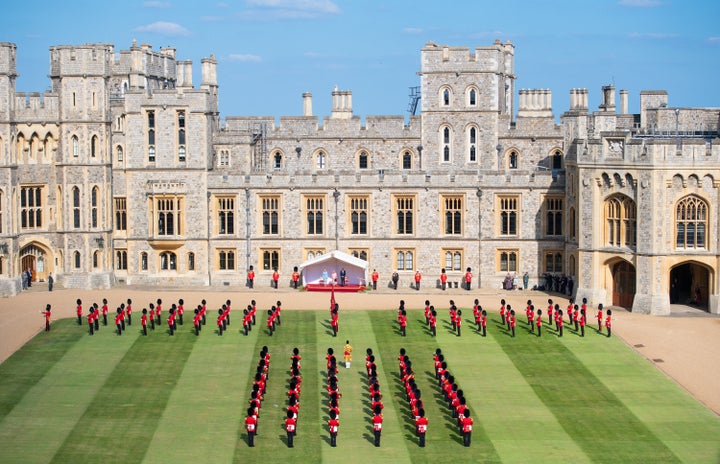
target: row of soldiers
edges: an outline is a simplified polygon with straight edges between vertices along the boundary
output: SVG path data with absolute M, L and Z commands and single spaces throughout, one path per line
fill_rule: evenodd
M 374 439 L 374 446 L 379 448 L 380 444 L 383 420 L 382 411 L 384 408 L 377 371 L 377 367 L 374 361 L 375 359 L 371 349 L 369 347 L 366 351 L 366 368 L 368 376 L 368 390 L 372 414 L 371 421 Z
M 337 436 L 339 428 L 339 414 L 340 416 L 339 405 L 340 393 L 338 383 L 338 370 L 337 361 L 332 348 L 328 348 L 326 358 L 327 380 L 327 384 L 326 388 L 328 396 L 328 413 L 329 419 L 327 424 L 330 437 L 330 443 L 331 447 L 337 447 Z M 349 345 L 349 340 L 346 344 Z
M 473 422 L 464 397 L 464 393 L 455 382 L 454 376 L 447 370 L 447 364 L 440 348 L 437 348 L 433 357 L 437 381 L 454 419 L 456 418 L 460 431 L 463 437 L 463 442 L 464 446 L 469 447 L 471 443 L 471 438 Z
M 260 353 L 249 401 L 249 407 L 247 412 L 247 416 L 245 420 L 245 426 L 248 437 L 248 447 L 254 447 L 254 439 L 258 432 L 258 423 L 262 402 L 265 394 L 270 362 L 270 354 L 267 346 L 263 346 Z
M 411 415 L 415 425 L 416 433 L 418 440 L 419 447 L 425 447 L 425 437 L 428 426 L 428 419 L 426 419 L 420 390 L 415 381 L 415 376 L 412 367 L 412 363 L 406 352 L 405 348 L 401 348 L 398 358 L 399 363 L 400 377 L 406 392 L 406 396 L 409 406 Z
M 296 434 L 299 413 L 301 384 L 302 380 L 300 372 L 301 365 L 300 363 L 301 357 L 299 353 L 299 349 L 295 346 L 291 359 L 290 376 L 288 394 L 288 403 L 285 422 L 284 424 L 287 436 L 287 446 L 290 448 L 294 447 L 294 438 Z

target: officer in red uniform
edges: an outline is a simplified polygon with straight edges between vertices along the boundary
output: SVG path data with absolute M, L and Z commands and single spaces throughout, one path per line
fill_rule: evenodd
M 612 312 L 609 308 L 606 312 L 605 326 L 607 330 L 607 338 L 611 337 L 611 318 Z
M 184 301 L 183 299 L 179 299 L 177 309 L 177 317 L 180 325 L 184 325 L 183 323 L 184 305 Z
M 155 313 L 156 319 L 156 323 L 159 324 L 161 323 L 161 311 L 162 301 L 161 299 L 157 299 Z
M 486 310 L 482 310 L 481 316 L 482 336 L 485 337 L 486 337 L 487 314 Z
M 461 310 L 457 310 L 456 315 L 455 322 L 457 334 L 458 337 L 461 336 L 462 313 L 462 311 Z
M 468 267 L 465 274 L 465 279 L 466 289 L 467 291 L 471 290 L 472 276 L 471 268 L 469 267 Z
M 534 333 L 534 316 L 535 318 L 534 309 L 534 305 L 530 305 L 530 310 L 528 314 L 528 324 L 532 333 Z
M 76 307 L 76 312 L 78 325 L 82 325 L 82 303 L 80 299 L 77 299 L 76 302 L 77 306 Z
M 257 416 L 254 408 L 250 407 L 247 412 L 247 416 L 245 420 L 245 426 L 248 436 L 248 447 L 254 447 L 254 438 L 256 433 L 257 423 Z
M 581 337 L 584 337 L 586 321 L 586 313 L 584 309 L 583 308 L 580 312 L 579 325 L 580 327 Z
M 425 416 L 425 412 L 424 409 L 419 409 L 418 414 L 419 417 L 415 420 L 416 432 L 419 438 L 419 447 L 425 447 L 425 437 L 427 430 L 428 424 L 428 420 Z
M 292 277 L 293 287 L 295 289 L 299 288 L 298 287 L 299 277 L 300 275 L 298 271 L 298 267 L 296 265 L 293 269 Z
M 503 299 L 501 299 L 501 306 L 499 310 L 499 311 L 501 318 L 501 323 L 504 325 L 506 321 L 505 317 L 506 311 L 506 301 Z
M 194 312 L 193 323 L 195 331 L 196 336 L 198 336 L 200 331 L 201 325 L 200 306 L 194 310 Z
M 169 311 L 169 315 L 167 319 L 167 322 L 170 336 L 174 336 L 175 326 L 175 316 L 176 318 L 175 311 L 177 311 L 173 308 L 172 307 Z
M 374 437 L 374 447 L 380 447 L 380 441 L 383 421 L 382 410 L 379 406 L 376 406 L 372 420 Z
M 514 339 L 515 335 L 516 319 L 514 310 L 510 311 L 509 319 L 510 325 L 511 335 Z
M 419 291 L 422 277 L 421 271 L 417 270 L 414 276 L 416 290 Z
M 206 325 L 206 309 L 207 309 L 206 305 L 206 301 L 204 298 L 201 302 L 201 308 L 200 313 L 201 315 L 202 325 Z
M 406 310 L 402 308 L 400 315 L 398 319 L 399 320 L 400 330 L 403 337 L 407 336 L 406 335 L 407 319 Z
M 41 314 L 44 315 L 45 319 L 45 330 L 46 332 L 50 331 L 50 327 L 51 309 L 51 305 L 47 303 L 45 310 L 46 311 L 40 311 Z
M 94 307 L 90 306 L 88 315 L 87 316 L 87 320 L 89 328 L 89 335 L 93 336 L 94 332 Z
M 371 279 L 373 288 L 373 290 L 376 290 L 377 288 L 377 283 L 379 276 L 378 272 L 374 269 L 371 275 Z
M 537 312 L 537 320 L 536 318 L 537 332 L 538 330 L 537 336 L 539 337 L 541 336 L 542 322 L 542 310 L 538 309 Z
M 333 337 L 336 337 L 339 330 L 339 321 L 338 323 L 339 315 L 339 304 L 336 303 L 332 311 L 331 321 L 331 325 L 333 332 Z
M 223 335 L 224 321 L 223 310 L 221 307 L 218 311 L 217 323 L 218 331 L 218 335 L 221 336 Z
M 147 313 L 147 309 L 145 308 L 144 307 L 142 311 L 141 322 L 143 334 L 145 336 L 147 336 L 147 322 L 148 318 Z
M 562 337 L 563 335 L 563 311 L 558 309 L 557 312 L 557 322 L 556 320 L 557 325 L 558 337 Z
M 441 269 L 440 280 L 441 284 L 441 288 L 444 292 L 446 290 L 447 278 L 446 269 L 444 268 Z
M 103 305 L 101 309 L 102 311 L 103 321 L 103 325 L 106 326 L 107 326 L 108 303 L 107 299 L 103 299 Z
M 250 289 L 254 288 L 254 283 L 255 275 L 254 268 L 251 264 L 247 273 L 247 284 Z
M 154 312 L 155 307 L 153 303 L 149 303 L 149 305 L 148 318 L 150 322 L 151 330 L 155 331 L 155 319 Z
M 602 332 L 602 328 L 603 310 L 603 305 L 604 304 L 600 303 L 597 308 L 597 313 L 598 329 L 598 333 Z
M 293 411 L 289 410 L 287 412 L 287 418 L 285 421 L 285 427 L 287 435 L 287 445 L 290 449 L 294 446 L 293 441 L 296 431 L 297 420 L 294 416 Z
M 429 320 L 431 332 L 434 338 L 436 335 L 437 317 L 437 313 L 433 306 L 431 306 L 430 309 L 430 322 Z
M 328 421 L 328 425 L 330 436 L 330 443 L 331 447 L 336 447 L 336 440 L 339 427 L 339 422 L 337 419 L 337 415 L 334 409 L 329 412 L 330 420 Z
M 118 336 L 122 335 L 122 310 L 119 308 L 117 308 L 115 319 L 115 323 L 117 330 L 117 334 Z
M 463 418 L 461 424 L 461 428 L 463 435 L 463 443 L 465 447 L 469 447 L 471 443 L 471 439 L 473 420 L 470 416 L 470 412 L 469 409 L 465 409 L 463 413 Z
M 126 313 L 127 319 L 127 324 L 130 325 L 132 324 L 132 301 L 131 299 L 127 299 Z
M 279 274 L 277 270 L 277 268 L 275 268 L 273 272 L 272 277 L 273 286 L 276 290 L 278 288 Z

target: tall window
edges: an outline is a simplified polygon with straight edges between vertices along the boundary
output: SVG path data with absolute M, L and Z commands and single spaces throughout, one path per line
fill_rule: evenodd
M 368 156 L 367 152 L 363 151 L 359 154 L 358 159 L 358 168 L 361 169 L 367 169 L 368 167 Z
M 190 271 L 194 271 L 195 269 L 195 255 L 192 251 L 187 254 L 187 270 Z
M 100 251 L 97 250 L 93 252 L 92 259 L 92 264 L 93 268 L 98 268 L 100 264 Z
M 148 160 L 150 162 L 155 162 L 155 142 L 156 144 L 155 135 L 155 111 L 147 111 L 147 122 Z
M 570 209 L 569 207 L 569 217 L 568 221 L 569 229 L 569 235 L 571 239 L 575 239 L 576 237 L 576 215 L 575 210 L 572 206 Z
M 77 158 L 78 156 L 79 158 L 79 141 L 77 136 L 73 135 L 71 139 L 73 157 Z
M 98 187 L 94 187 L 91 191 L 91 220 L 92 228 L 98 228 L 98 199 L 99 191 Z
M 140 267 L 142 271 L 147 271 L 148 269 L 148 256 L 147 252 L 142 252 L 140 256 Z
M 611 246 L 621 246 L 632 247 L 636 245 L 636 205 L 634 201 L 626 196 L 618 194 L 610 197 L 605 201 L 605 229 L 606 243 Z
M 324 199 L 322 196 L 313 196 L 311 197 L 305 197 L 306 221 L 306 229 L 308 235 L 322 235 L 323 231 Z
M 396 233 L 402 235 L 409 235 L 413 234 L 413 223 L 414 201 L 414 196 L 396 196 L 395 199 L 396 227 Z
M 182 235 L 182 230 L 183 198 L 179 196 L 163 196 L 154 198 L 155 212 L 156 235 L 165 236 Z
M 185 111 L 178 111 L 177 114 L 178 140 L 178 158 L 179 162 L 185 162 L 186 158 L 186 130 Z
M 80 269 L 81 267 L 81 256 L 79 252 L 77 251 L 76 250 L 73 254 L 73 258 L 74 266 L 75 269 Z
M 123 161 L 123 149 L 121 146 L 117 146 L 116 151 L 116 155 L 118 163 Z
M 554 273 L 563 273 L 563 256 L 562 252 L 558 251 L 547 251 L 544 256 L 545 264 L 545 272 Z
M 278 151 L 274 153 L 273 158 L 273 169 L 276 170 L 280 170 L 282 167 L 282 153 Z
M 3 215 L 4 207 L 4 196 L 2 191 L 0 191 L 0 234 L 4 233 L 3 232 Z
M 563 221 L 563 199 L 559 197 L 549 197 L 545 199 L 545 234 L 549 236 L 559 236 L 563 234 L 563 229 L 562 225 Z
M 449 106 L 450 104 L 450 99 L 451 95 L 449 89 L 445 88 L 442 92 L 442 102 L 443 106 Z
M 97 136 L 93 135 L 91 138 L 91 150 L 90 150 L 92 159 L 93 158 L 95 158 L 97 154 L 97 150 L 98 140 Z
M 219 162 L 220 166 L 229 166 L 230 160 L 230 156 L 228 151 L 224 150 L 220 152 Z
M 26 229 L 35 229 L 42 228 L 43 224 L 43 191 L 42 187 L 21 187 L 21 193 L 20 204 L 21 228 Z
M 508 168 L 511 169 L 518 169 L 518 153 L 514 151 L 511 151 L 508 156 Z
M 127 250 L 121 249 L 117 249 L 116 252 L 116 269 L 119 270 L 126 270 L 128 269 L 127 262 Z
M 73 212 L 73 228 L 80 228 L 80 218 L 81 220 L 80 211 L 80 191 L 78 187 L 74 187 L 72 190 Z
M 367 234 L 368 210 L 368 197 L 365 196 L 361 197 L 349 197 L 350 206 L 349 208 L 351 224 L 351 235 L 363 235 Z
M 165 251 L 160 254 L 160 270 L 177 270 L 177 261 L 176 254 L 169 251 Z
M 412 156 L 410 152 L 409 151 L 405 151 L 402 155 L 402 169 L 407 170 L 412 169 Z
M 676 209 L 676 247 L 689 249 L 698 248 L 706 248 L 706 235 L 708 216 L 708 205 L 705 201 L 698 197 L 692 195 L 684 198 L 679 201 Z
M 320 151 L 317 155 L 316 160 L 316 166 L 318 170 L 322 170 L 325 169 L 326 165 L 326 156 L 324 152 Z
M 115 229 L 118 231 L 127 231 L 127 216 L 126 197 L 118 197 L 114 199 L 115 211 Z
M 449 127 L 443 127 L 441 130 L 441 138 L 442 162 L 450 162 L 451 158 L 451 131 Z
M 396 269 L 401 271 L 404 270 L 413 270 L 414 262 L 413 264 L 414 256 L 414 249 L 400 249 L 396 251 L 395 255 L 396 259 Z
M 499 218 L 500 222 L 500 235 L 507 236 L 518 234 L 517 226 L 518 212 L 518 206 L 519 198 L 516 196 L 498 196 L 500 216 Z
M 518 268 L 518 258 L 519 250 L 497 250 L 498 266 L 498 270 L 501 272 L 517 272 Z
M 235 250 L 229 249 L 222 249 L 218 251 L 218 266 L 219 270 L 235 270 Z
M 477 129 L 474 127 L 470 127 L 468 134 L 468 160 L 471 162 L 477 162 Z
M 461 271 L 463 268 L 463 254 L 462 250 L 458 249 L 443 249 L 443 260 L 442 265 L 446 270 Z
M 262 213 L 262 235 L 277 235 L 279 232 L 279 214 L 280 196 L 272 196 L 270 197 L 261 197 Z
M 474 89 L 470 89 L 468 97 L 468 102 L 469 106 L 476 106 L 476 90 Z
M 217 199 L 218 221 L 218 234 L 223 235 L 234 235 L 234 222 L 235 198 L 231 197 L 220 197 Z
M 261 249 L 262 265 L 262 270 L 270 270 L 279 269 L 280 253 L 279 249 Z
M 442 200 L 443 204 L 444 220 L 444 233 L 447 235 L 462 235 L 462 222 L 463 200 L 463 196 L 452 195 L 454 196 L 443 196 Z

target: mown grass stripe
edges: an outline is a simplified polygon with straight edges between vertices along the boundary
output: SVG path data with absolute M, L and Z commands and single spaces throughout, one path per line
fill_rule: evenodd
M 532 461 L 536 463 L 546 462 L 550 463 L 561 462 L 586 463 L 591 460 L 566 432 L 552 412 L 544 404 L 537 401 L 534 391 L 503 350 L 496 338 L 511 338 L 502 327 L 496 311 L 489 312 L 488 323 L 488 336 L 483 338 L 469 321 L 463 326 L 462 343 L 444 343 L 442 347 L 450 371 L 455 374 L 459 385 L 464 391 L 476 424 L 481 423 L 487 435 L 503 462 L 526 462 L 532 453 Z M 526 336 L 524 331 L 517 331 L 514 342 L 522 343 L 522 339 Z M 472 314 L 470 310 L 463 309 L 463 314 Z
M 653 462 L 674 463 L 680 461 L 665 444 L 656 436 L 600 381 L 593 375 L 562 341 L 545 328 L 542 339 L 523 332 L 524 324 L 519 324 L 521 336 L 514 339 L 495 335 L 496 340 L 531 387 L 540 401 L 551 410 L 564 429 L 592 460 L 597 463 L 638 462 Z M 602 343 L 595 343 L 595 348 L 601 351 L 606 348 Z M 592 337 L 585 337 L 584 343 L 594 343 Z M 565 337 L 575 337 L 569 330 Z
M 78 328 L 74 319 L 62 319 L 52 322 L 50 332 L 41 332 L 31 339 L 22 349 L 16 352 L 0 365 L 0 421 L 18 404 L 23 396 L 44 377 L 47 373 L 86 333 Z M 66 330 L 73 325 L 78 330 Z
M 281 316 L 282 323 L 272 336 L 268 336 L 264 316 L 258 317 L 256 352 L 248 372 L 254 376 L 260 349 L 264 345 L 268 346 L 271 356 L 271 360 L 267 390 L 260 415 L 258 433 L 255 439 L 255 448 L 247 447 L 247 437 L 243 427 L 238 427 L 233 462 L 245 462 L 249 459 L 270 463 L 307 462 L 319 462 L 321 441 L 315 425 L 320 420 L 316 405 L 320 401 L 317 376 L 318 367 L 313 353 L 317 350 L 315 332 L 315 316 L 313 312 L 283 310 Z M 294 347 L 298 347 L 302 358 L 302 380 L 299 416 L 294 448 L 287 448 L 284 421 L 286 417 L 287 399 L 292 351 Z M 245 401 L 250 400 L 248 391 Z
M 255 347 L 258 338 L 255 330 L 247 337 L 238 334 L 241 319 L 233 314 L 231 325 L 223 336 L 218 336 L 211 326 L 205 326 L 195 342 L 175 387 L 163 412 L 143 462 L 150 463 L 182 462 L 186 460 L 193 462 L 230 462 L 233 456 L 236 440 L 236 432 L 245 415 L 249 394 L 247 378 L 249 366 L 258 359 Z M 194 337 L 194 329 L 188 324 L 180 327 L 180 332 L 188 332 Z M 189 446 L 178 446 L 182 444 L 192 444 Z
M 140 336 L 135 325 L 121 337 L 107 335 L 119 339 L 130 339 L 134 335 L 132 346 L 117 365 L 100 390 L 92 397 L 92 401 L 63 444 L 53 458 L 52 462 L 93 463 L 125 463 L 141 462 L 150 443 L 164 409 L 196 340 L 195 336 L 183 331 L 172 337 L 168 336 L 164 324 L 161 329 L 152 332 L 146 337 Z M 99 356 L 98 363 L 105 361 Z
M 468 349 L 464 341 L 470 342 L 470 337 L 464 339 L 451 334 L 449 328 L 439 322 L 437 337 L 433 338 L 424 325 L 424 316 L 420 310 L 412 310 L 408 315 L 407 337 L 402 337 L 397 329 L 396 311 L 371 312 L 370 315 L 377 338 L 383 341 L 380 352 L 386 374 L 390 378 L 393 403 L 398 404 L 401 415 L 399 419 L 403 425 L 403 439 L 408 447 L 412 462 L 441 462 L 449 459 L 453 462 L 501 462 L 498 455 L 487 435 L 481 421 L 475 420 L 472 446 L 467 448 L 462 445 L 462 437 L 435 379 L 432 356 L 437 348 L 447 345 L 459 345 L 466 354 Z M 413 364 L 416 382 L 421 391 L 424 405 L 429 422 L 425 448 L 419 448 L 402 383 L 399 377 L 398 357 L 400 349 L 404 347 Z
M 132 337 L 118 337 L 105 328 L 90 338 L 84 328 L 73 325 L 71 320 L 66 320 L 52 328 L 58 332 L 64 331 L 70 334 L 56 334 L 67 343 L 75 342 L 51 368 L 44 371 L 42 378 L 32 386 L 0 424 L 0 443 L 13 445 L 0 447 L 0 462 L 48 463 L 67 438 L 124 355 L 132 344 Z M 40 361 L 49 349 L 46 343 L 42 349 L 34 349 L 31 355 L 22 354 L 30 365 Z

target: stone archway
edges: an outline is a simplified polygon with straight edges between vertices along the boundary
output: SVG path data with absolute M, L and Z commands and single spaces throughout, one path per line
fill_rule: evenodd
M 636 271 L 634 266 L 626 261 L 622 260 L 611 264 L 612 286 L 612 305 L 628 308 L 632 308 L 633 303 L 636 290 Z
M 688 261 L 679 264 L 670 269 L 670 279 L 669 298 L 671 304 L 691 304 L 705 310 L 708 310 L 708 298 L 711 288 L 710 289 L 711 270 L 706 266 L 696 262 Z
M 52 270 L 53 264 L 52 255 L 46 247 L 36 242 L 31 242 L 20 249 L 20 271 L 23 272 L 30 268 L 33 281 L 45 281 Z

